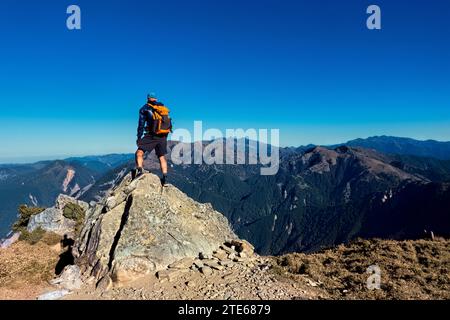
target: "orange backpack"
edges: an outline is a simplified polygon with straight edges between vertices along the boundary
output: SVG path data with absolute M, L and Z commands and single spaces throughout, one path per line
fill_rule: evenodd
M 153 117 L 153 123 L 150 129 L 151 133 L 159 135 L 168 134 L 172 131 L 172 123 L 171 119 L 169 115 L 170 110 L 165 106 L 163 105 L 155 105 L 148 103 L 149 107 L 152 109 Z

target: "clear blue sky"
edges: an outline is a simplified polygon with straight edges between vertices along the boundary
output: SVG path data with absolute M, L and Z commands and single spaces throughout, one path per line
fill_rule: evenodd
M 206 127 L 229 128 L 280 128 L 282 145 L 323 144 L 342 142 L 353 138 L 384 134 L 426 139 L 450 140 L 450 0 L 301 1 L 259 0 L 150 1 L 20 0 L 1 0 L 0 5 L 0 161 L 22 158 L 93 154 L 134 151 L 138 108 L 144 103 L 147 91 L 155 91 L 172 110 L 176 127 L 191 128 L 194 120 L 203 120 Z M 82 12 L 82 31 L 69 31 L 66 27 L 66 7 L 71 4 L 80 5 Z M 371 4 L 380 5 L 382 12 L 382 31 L 371 31 L 366 28 L 366 7 Z

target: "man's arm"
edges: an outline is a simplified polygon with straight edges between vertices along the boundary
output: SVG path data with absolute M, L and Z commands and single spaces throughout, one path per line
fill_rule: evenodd
M 144 108 L 141 108 L 139 111 L 139 119 L 137 131 L 137 140 L 140 140 L 144 132 L 144 130 L 146 119 L 144 111 Z

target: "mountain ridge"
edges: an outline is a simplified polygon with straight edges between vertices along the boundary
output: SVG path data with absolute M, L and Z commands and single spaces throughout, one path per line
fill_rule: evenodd
M 328 246 L 347 241 L 356 236 L 365 220 L 358 212 L 365 209 L 368 216 L 373 216 L 375 208 L 382 211 L 385 220 L 389 211 L 370 204 L 374 201 L 381 203 L 385 197 L 396 196 L 407 197 L 408 193 L 402 190 L 409 184 L 409 194 L 414 194 L 425 188 L 421 184 L 436 183 L 436 187 L 432 187 L 424 193 L 429 197 L 435 197 L 430 190 L 440 195 L 440 185 L 450 181 L 450 161 L 406 155 L 390 155 L 359 147 L 349 147 L 341 145 L 334 148 L 313 146 L 297 149 L 280 149 L 281 171 L 273 177 L 261 177 L 258 173 L 258 166 L 178 165 L 171 163 L 171 182 L 197 201 L 212 203 L 215 209 L 225 214 L 238 232 L 240 236 L 253 242 L 260 253 L 281 253 L 291 251 L 317 250 L 322 246 Z M 80 199 L 87 201 L 98 201 L 134 166 L 132 158 L 97 178 L 93 185 L 78 194 Z M 152 155 L 147 157 L 146 167 L 157 172 L 160 168 Z M 328 235 L 320 237 L 310 236 L 314 233 Z M 399 202 L 399 210 L 406 210 L 405 206 Z M 364 229 L 367 234 L 374 235 L 373 230 Z M 445 198 L 439 198 L 439 203 L 445 203 Z M 305 234 L 302 238 L 290 234 Z M 177 143 L 169 142 L 170 149 Z M 54 199 L 49 199 L 48 204 L 53 203 Z M 351 195 L 359 194 L 354 200 Z M 24 198 L 31 205 L 31 199 Z M 263 234 L 270 234 L 265 240 Z M 27 167 L 27 173 L 33 170 Z M 315 242 L 319 246 L 310 246 Z M 37 165 L 42 169 L 43 163 Z M 447 219 L 444 215 L 444 226 Z M 416 199 L 412 199 L 421 207 Z M 394 206 L 389 210 L 395 210 Z
M 350 146 L 356 146 L 374 149 L 380 152 L 391 154 L 412 155 L 424 157 L 432 157 L 443 160 L 450 160 L 450 142 L 446 141 L 439 141 L 430 139 L 426 140 L 417 140 L 412 138 L 388 136 L 382 135 L 384 136 L 374 136 L 364 139 L 361 138 L 348 141 L 343 144 Z
M 281 153 L 281 164 L 279 173 L 274 176 L 263 177 L 258 175 L 258 166 L 238 166 L 216 165 L 192 166 L 171 164 L 171 182 L 197 201 L 212 203 L 215 209 L 225 214 L 240 237 L 248 240 L 254 244 L 258 252 L 275 254 L 293 251 L 311 251 L 348 241 L 358 235 L 365 215 L 371 216 L 377 207 L 370 204 L 375 202 L 384 203 L 398 195 L 404 197 L 407 193 L 401 192 L 408 184 L 411 189 L 420 190 L 422 184 L 428 184 L 433 181 L 439 185 L 444 179 L 436 179 L 436 176 L 443 177 L 450 172 L 447 161 L 424 159 L 428 172 L 419 166 L 421 159 L 402 156 L 394 156 L 381 154 L 372 150 L 340 146 L 334 150 L 324 147 L 314 147 L 299 153 Z M 154 156 L 148 156 L 145 162 L 147 168 L 158 171 L 158 165 Z M 408 237 L 420 237 L 423 231 L 417 226 L 409 225 L 415 232 L 408 231 Z M 435 232 L 445 231 L 449 217 L 444 215 L 444 227 L 435 227 Z M 354 200 L 346 202 L 346 197 L 351 197 L 351 189 L 356 196 Z M 304 235 L 300 238 L 288 237 L 288 233 Z M 330 174 L 329 180 L 326 184 L 324 178 Z M 338 158 L 338 167 L 332 167 Z M 424 216 L 423 210 L 416 215 Z M 446 201 L 444 196 L 440 201 Z

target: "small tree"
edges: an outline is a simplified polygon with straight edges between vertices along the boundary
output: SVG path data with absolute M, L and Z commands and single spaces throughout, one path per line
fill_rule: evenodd
M 18 231 L 22 232 L 27 226 L 31 217 L 44 211 L 45 209 L 46 208 L 34 207 L 29 207 L 23 204 L 18 207 L 19 216 L 18 220 L 13 224 L 12 229 L 13 231 L 18 232 Z

